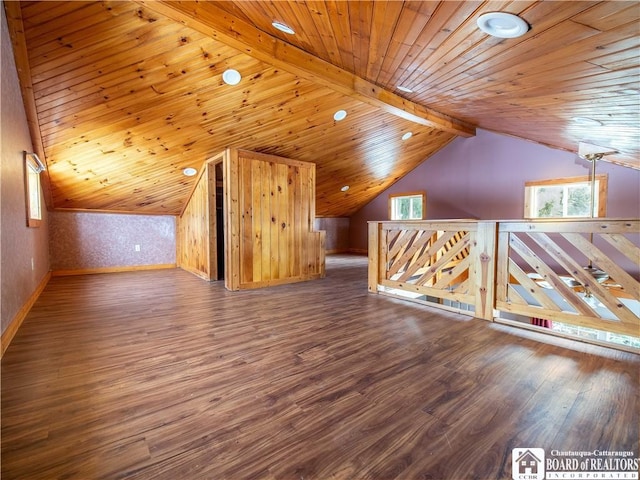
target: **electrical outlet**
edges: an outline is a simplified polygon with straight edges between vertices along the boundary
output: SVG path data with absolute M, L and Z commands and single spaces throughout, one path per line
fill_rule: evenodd
M 134 248 L 136 252 L 140 252 L 140 245 L 138 244 L 137 243 L 134 247 Z

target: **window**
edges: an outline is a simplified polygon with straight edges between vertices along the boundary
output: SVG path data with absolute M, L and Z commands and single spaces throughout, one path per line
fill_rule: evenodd
M 392 220 L 421 220 L 425 218 L 426 210 L 426 192 L 414 192 L 412 193 L 395 194 L 389 196 L 389 218 Z
M 28 227 L 39 227 L 42 219 L 42 203 L 41 194 L 40 173 L 43 169 L 42 164 L 37 162 L 32 154 L 25 152 L 24 156 L 25 160 L 25 188 L 26 194 L 27 224 Z
M 524 218 L 590 218 L 591 183 L 588 176 L 576 177 L 527 182 L 525 184 L 525 207 Z M 595 184 L 594 217 L 606 217 L 607 183 L 607 175 L 596 175 Z

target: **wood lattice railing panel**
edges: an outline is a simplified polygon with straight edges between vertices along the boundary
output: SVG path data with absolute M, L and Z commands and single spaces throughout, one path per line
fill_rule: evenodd
M 540 318 L 615 333 L 640 337 L 640 220 L 602 220 L 548 221 L 506 221 L 498 223 L 485 221 L 369 222 L 369 291 L 376 292 L 382 288 L 472 305 L 473 315 L 489 320 L 511 318 L 508 314 L 534 319 Z M 591 273 L 597 269 L 606 272 L 607 280 L 599 283 Z
M 603 220 L 536 221 L 505 221 L 500 223 L 487 221 L 380 222 L 369 222 L 369 292 L 377 292 L 385 288 L 473 305 L 471 310 L 476 317 L 507 322 L 516 317 L 521 324 L 522 320 L 545 319 L 615 333 L 640 337 L 640 220 Z M 607 280 L 599 283 L 591 273 L 595 268 L 606 272 Z
M 469 305 L 470 310 L 484 318 L 492 316 L 492 289 L 487 290 L 479 284 L 488 278 L 493 282 L 494 270 L 491 266 L 493 259 L 495 244 L 495 224 L 488 223 L 490 240 L 486 241 L 487 233 L 479 234 L 477 221 L 462 221 L 448 222 L 370 222 L 370 260 L 369 287 L 370 291 L 377 291 L 379 286 L 416 295 L 448 300 Z
M 590 222 L 501 223 L 498 244 L 498 271 L 496 291 L 496 308 L 510 313 L 548 319 L 627 335 L 640 336 L 640 284 L 630 271 L 637 273 L 640 249 L 629 237 L 638 233 L 638 221 L 594 221 Z M 607 279 L 600 282 L 591 274 L 596 269 L 607 273 Z
M 433 286 L 440 280 L 444 269 L 449 268 L 460 262 L 459 257 L 463 259 L 468 248 L 470 236 L 468 232 L 459 231 L 403 230 L 398 233 L 391 229 L 387 234 L 393 240 L 387 253 L 385 263 L 387 267 L 383 279 L 416 285 L 427 286 Z M 449 276 L 450 281 L 456 279 Z

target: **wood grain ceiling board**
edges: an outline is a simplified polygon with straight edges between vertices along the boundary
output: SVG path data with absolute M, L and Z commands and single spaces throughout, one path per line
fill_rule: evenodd
M 179 214 L 195 180 L 181 175 L 186 166 L 200 167 L 209 157 L 230 146 L 314 162 L 317 166 L 317 214 L 328 216 L 349 215 L 456 136 L 406 120 L 272 66 L 132 2 L 22 2 L 21 12 L 39 131 L 47 163 L 53 208 L 166 214 Z M 243 81 L 237 86 L 224 85 L 220 76 L 226 68 L 234 68 L 243 73 Z M 332 116 L 340 108 L 348 111 L 347 119 L 337 123 Z M 405 142 L 399 137 L 411 130 L 413 137 Z M 345 184 L 352 186 L 348 193 L 339 190 Z
M 249 21 L 259 28 L 403 97 L 481 127 L 575 152 L 580 141 L 592 140 L 617 149 L 621 153 L 606 160 L 640 169 L 640 77 L 637 71 L 640 62 L 640 3 L 617 1 L 444 1 L 440 2 L 386 1 L 364 2 L 328 1 L 282 2 L 236 1 L 217 3 L 219 7 Z M 483 12 L 504 11 L 519 15 L 530 24 L 531 30 L 519 39 L 499 39 L 488 36 L 476 28 L 476 20 Z M 278 32 L 270 25 L 273 20 L 283 21 L 297 31 L 295 37 Z M 576 124 L 573 117 L 589 117 L 604 123 L 595 127 Z M 414 93 L 402 93 L 396 89 L 400 85 L 411 88 Z
M 192 28 L 225 44 L 247 53 L 257 59 L 319 85 L 324 86 L 392 114 L 418 123 L 467 137 L 475 135 L 475 126 L 403 98 L 345 70 L 329 63 L 295 46 L 269 35 L 255 27 L 232 16 L 220 8 L 213 2 L 195 2 L 153 1 L 138 0 L 140 4 L 145 6 L 160 14 Z
M 47 159 L 52 207 L 176 214 L 181 210 L 194 181 L 180 174 L 185 166 L 197 166 L 229 145 L 317 163 L 317 215 L 349 215 L 453 139 L 455 134 L 407 120 L 412 114 L 442 114 L 460 134 L 470 124 L 575 152 L 579 141 L 590 140 L 621 151 L 607 160 L 640 169 L 640 36 L 638 32 L 640 5 L 636 2 L 574 1 L 321 1 L 242 1 L 214 2 L 4 2 L 19 68 L 34 146 Z M 491 10 L 517 13 L 531 25 L 531 30 L 519 39 L 499 39 L 488 36 L 475 27 L 478 16 Z M 236 88 L 222 84 L 221 73 L 229 67 L 241 71 L 244 79 Z M 290 36 L 271 27 L 274 20 L 290 25 L 297 33 Z M 574 117 L 589 117 L 602 122 L 602 127 L 576 124 Z M 331 115 L 342 107 L 350 113 L 343 122 L 335 122 Z M 315 70 L 309 75 L 299 63 L 313 63 Z M 399 137 L 409 130 L 415 135 L 404 143 Z M 413 94 L 398 91 L 399 84 L 414 89 Z M 339 189 L 347 183 L 351 188 L 346 194 Z M 388 100 L 392 108 L 379 108 Z M 396 114 L 405 108 L 405 119 Z

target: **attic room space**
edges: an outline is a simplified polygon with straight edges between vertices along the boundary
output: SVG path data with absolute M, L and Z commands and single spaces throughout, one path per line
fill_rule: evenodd
M 613 478 L 637 478 L 640 449 L 640 35 L 638 2 L 345 1 L 61 2 L 1 1 L 0 236 L 1 332 L 0 475 L 3 479 L 102 478 L 154 479 L 525 479 L 601 474 Z

